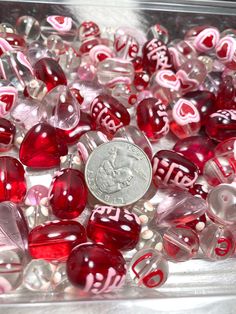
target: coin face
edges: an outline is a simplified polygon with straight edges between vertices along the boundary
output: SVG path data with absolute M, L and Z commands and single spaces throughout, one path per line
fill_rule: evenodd
M 147 191 L 150 185 L 152 177 L 152 169 L 151 164 L 146 154 L 137 146 L 131 143 L 117 140 L 106 143 L 99 146 L 92 152 L 86 164 L 85 171 L 85 179 L 88 187 L 93 196 L 103 203 L 115 206 L 125 206 L 133 203 L 140 199 Z

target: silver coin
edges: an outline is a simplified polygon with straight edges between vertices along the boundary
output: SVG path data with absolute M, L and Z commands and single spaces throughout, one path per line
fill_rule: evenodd
M 99 146 L 92 152 L 86 164 L 85 171 L 85 178 L 88 188 L 94 197 L 103 203 L 115 206 L 125 206 L 134 203 L 144 196 L 150 186 L 152 178 L 152 169 L 150 161 L 144 151 L 136 145 L 129 142 L 116 140 L 106 143 Z

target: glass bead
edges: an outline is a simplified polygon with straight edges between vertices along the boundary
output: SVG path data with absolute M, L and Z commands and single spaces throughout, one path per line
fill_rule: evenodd
M 41 118 L 41 114 L 40 109 L 41 104 L 39 100 L 20 97 L 17 102 L 17 103 L 13 108 L 10 113 L 11 118 L 12 120 L 16 125 L 21 127 L 25 129 L 26 131 L 29 130 L 36 125 Z
M 22 282 L 23 274 L 23 270 L 24 266 L 21 259 L 16 252 L 12 250 L 4 251 L 1 250 L 0 255 L 0 294 L 7 293 L 19 287 Z
M 0 59 L 2 77 L 6 80 L 8 80 L 11 84 L 15 86 L 18 91 L 23 91 L 29 82 L 33 79 L 34 73 L 33 69 L 29 61 L 28 60 L 27 56 L 20 51 L 7 51 L 9 52 L 3 54 Z
M 230 75 L 225 75 L 227 76 L 223 76 L 220 81 L 219 88 L 216 98 L 215 104 L 217 108 L 217 109 L 221 110 L 228 109 L 236 109 L 236 86 L 233 77 Z
M 80 137 L 80 138 L 77 145 L 78 152 L 84 163 L 86 163 L 86 162 L 88 158 L 95 148 L 102 144 L 107 142 L 109 141 L 106 135 L 100 131 L 88 131 Z
M 167 29 L 162 25 L 158 24 L 156 24 L 152 26 L 148 29 L 147 36 L 148 40 L 152 40 L 154 38 L 158 40 L 160 40 L 165 44 L 167 44 L 169 40 L 169 33 Z
M 90 109 L 92 118 L 96 121 L 97 126 L 101 128 L 102 131 L 109 133 L 113 135 L 119 128 L 129 124 L 130 122 L 130 115 L 126 108 L 119 101 L 113 97 L 107 94 L 101 94 L 94 99 L 91 104 Z
M 8 81 L 4 80 L 0 80 L 0 117 L 4 117 L 7 116 L 12 109 L 16 105 L 18 97 L 18 92 L 16 88 Z
M 164 233 L 163 238 L 163 248 L 166 255 L 171 261 L 176 262 L 181 262 L 186 261 L 193 258 L 197 254 L 199 247 L 199 240 L 197 235 L 190 227 L 184 226 L 174 226 L 176 227 L 171 227 Z
M 98 63 L 108 58 L 112 58 L 115 56 L 113 51 L 112 50 L 112 49 L 107 46 L 100 44 L 102 45 L 97 45 L 90 49 L 89 53 L 89 57 L 92 62 L 94 65 L 98 65 Z
M 167 186 L 175 186 L 179 188 L 186 189 L 191 188 L 193 184 L 194 184 L 198 177 L 199 171 L 197 166 L 193 162 L 186 158 L 182 155 L 170 150 L 160 150 L 154 155 L 152 160 L 153 170 L 153 178 L 154 182 L 157 186 L 161 184 Z
M 152 248 L 160 252 L 162 252 L 163 248 L 163 239 L 160 233 L 156 231 L 148 229 L 145 230 L 141 232 L 139 241 L 136 247 L 136 248 L 138 251 L 144 249 Z
M 147 137 L 151 141 L 156 141 L 165 136 L 169 131 L 169 121 L 165 106 L 163 104 L 160 99 L 152 98 L 146 98 L 141 101 L 138 105 L 136 114 L 137 124 L 140 130 L 144 132 Z
M 139 50 L 139 44 L 137 40 L 133 37 L 127 34 L 125 34 L 116 37 L 114 43 L 114 49 L 116 54 L 118 58 L 129 60 L 131 60 L 135 58 L 138 54 Z
M 21 144 L 19 153 L 19 157 L 22 163 L 28 167 L 39 169 L 46 169 L 55 167 L 60 165 L 60 157 L 66 155 L 68 151 L 66 145 L 59 139 L 55 128 L 48 124 L 44 123 L 39 123 L 31 128 L 27 133 L 24 138 Z
M 186 191 L 175 189 L 163 189 L 163 194 L 161 202 L 156 206 L 155 218 L 156 226 L 160 227 L 169 227 L 190 222 L 196 219 L 201 216 L 205 213 L 207 209 L 207 205 L 206 201 L 199 197 L 195 197 Z
M 60 66 L 57 61 L 51 58 L 40 58 L 34 65 L 34 70 L 36 78 L 42 81 L 46 84 L 48 91 L 49 91 L 58 86 L 59 85 L 67 85 L 67 80 L 65 74 Z
M 197 26 L 192 28 L 188 30 L 185 36 L 185 40 L 190 41 L 198 52 L 202 52 L 207 53 L 213 49 L 215 48 L 218 43 L 220 38 L 220 34 L 218 29 L 216 27 L 201 25 L 202 26 Z
M 178 39 L 175 39 L 169 43 L 168 48 L 171 58 L 171 62 L 172 62 L 175 69 L 176 70 L 177 70 L 188 60 L 194 59 L 197 58 L 197 53 L 195 49 L 191 44 L 190 42 Z
M 31 291 L 46 291 L 50 290 L 51 282 L 53 274 L 53 272 L 51 264 L 45 260 L 37 259 L 38 260 L 33 260 L 28 264 L 24 270 L 24 276 L 23 283 L 25 288 Z
M 40 27 L 39 23 L 34 17 L 30 16 L 22 16 L 18 18 L 16 22 L 16 29 L 17 33 L 23 36 L 28 41 L 32 41 L 37 40 L 40 36 Z
M 0 118 L 0 152 L 4 152 L 9 150 L 12 148 L 14 141 L 16 130 L 15 126 L 10 122 L 12 121 L 2 118 Z
M 173 148 L 173 150 L 181 154 L 193 162 L 198 168 L 199 169 L 200 173 L 202 173 L 205 163 L 215 155 L 214 150 L 215 145 L 214 145 L 213 141 L 206 137 L 205 137 L 198 135 L 196 136 L 191 136 L 184 139 L 181 139 L 177 141 Z
M 46 40 L 49 36 L 54 35 L 59 35 L 63 40 L 68 42 L 72 42 L 76 39 L 77 35 L 77 26 L 76 24 L 71 17 L 53 15 L 49 16 L 42 21 L 40 26 L 41 28 L 41 35 L 44 40 Z
M 50 52 L 51 50 L 56 56 L 63 54 L 65 51 L 65 46 L 63 41 L 61 37 L 57 35 L 51 35 L 47 38 L 46 43 L 46 45 Z
M 126 266 L 125 261 L 120 252 L 114 249 L 109 249 L 100 244 L 86 243 L 76 247 L 71 253 L 67 262 L 67 274 L 70 282 L 85 293 L 97 294 L 110 292 L 121 287 L 124 283 L 126 272 Z
M 198 59 L 192 59 L 187 61 L 181 65 L 176 74 L 176 75 L 180 82 L 180 88 L 182 92 L 182 94 L 186 94 L 187 92 L 194 91 L 198 90 L 200 85 L 203 83 L 207 75 L 207 71 L 206 67 L 204 63 Z
M 168 263 L 164 258 L 161 253 L 156 250 L 151 248 L 147 248 L 139 251 L 134 255 L 130 263 L 129 268 L 129 273 L 131 278 L 138 286 L 150 288 L 157 288 L 163 285 L 166 281 L 168 276 L 169 270 Z
M 49 221 L 52 216 L 51 211 L 51 210 L 49 207 L 42 204 L 38 204 L 40 205 L 35 205 L 25 206 L 24 209 L 24 214 L 27 220 L 28 225 L 30 229 L 32 229 L 37 226 L 46 222 Z
M 127 125 L 118 129 L 116 133 L 114 135 L 113 139 L 122 139 L 126 141 L 130 142 L 137 145 L 138 146 L 145 152 L 150 159 L 152 158 L 152 148 L 151 144 L 146 136 L 136 127 L 131 125 Z
M 122 103 L 126 108 L 130 108 L 136 104 L 137 98 L 137 94 L 132 85 L 129 85 L 121 83 L 120 84 L 116 84 L 112 90 L 112 96 Z
M 144 69 L 146 70 L 151 74 L 158 70 L 171 69 L 172 67 L 170 54 L 166 45 L 166 44 L 159 39 L 154 38 L 153 40 L 147 41 L 144 45 L 142 49 L 143 57 L 143 61 Z
M 93 242 L 97 243 L 101 243 L 105 245 L 105 247 L 118 249 L 119 250 L 125 250 L 125 251 L 134 249 L 138 242 L 141 229 L 139 218 L 135 214 L 130 212 L 126 209 L 122 209 L 117 207 L 105 206 L 101 206 L 97 205 L 93 210 L 91 215 L 88 221 L 87 228 L 87 235 Z
M 221 183 L 231 183 L 234 181 L 236 173 L 235 163 L 234 163 L 229 159 L 220 156 L 216 156 L 205 163 L 203 170 L 203 175 L 209 185 L 213 186 L 217 186 Z
M 86 40 L 90 39 L 94 37 L 100 37 L 100 29 L 98 25 L 95 22 L 91 21 L 85 21 L 81 23 L 78 29 L 78 36 L 80 41 L 82 42 Z
M 179 138 L 182 139 L 198 134 L 199 131 L 201 127 L 200 114 L 198 110 L 194 104 L 190 101 L 184 98 L 179 98 L 177 102 L 174 103 L 172 110 L 172 120 L 170 123 L 170 128 L 173 133 Z
M 46 186 L 42 185 L 35 185 L 31 187 L 30 187 L 27 192 L 26 194 L 25 201 L 24 201 L 26 205 L 32 206 L 36 206 L 41 204 L 45 204 L 46 200 L 47 202 L 48 193 L 48 189 Z
M 197 90 L 199 91 L 190 92 L 186 94 L 185 94 L 184 98 L 191 102 L 197 109 L 200 115 L 200 121 L 202 126 L 205 126 L 208 116 L 214 112 L 215 110 L 215 95 L 211 92 L 205 90 L 201 91 Z
M 73 47 L 69 46 L 67 46 L 65 47 L 65 51 L 64 53 L 60 55 L 59 64 L 65 73 L 66 72 L 68 75 L 71 71 L 75 71 L 79 66 L 81 61 L 76 51 Z
M 23 165 L 15 158 L 8 156 L 1 156 L 0 159 L 0 202 L 9 201 L 16 203 L 21 203 L 25 196 L 26 192 L 26 188 L 25 171 Z
M 208 212 L 207 210 L 208 215 L 213 221 L 222 225 L 235 226 L 236 224 L 235 206 L 236 204 L 236 189 L 234 185 L 228 184 L 220 184 L 212 189 L 208 195 L 207 201 L 208 203 Z
M 69 220 L 62 221 L 50 221 L 44 224 L 35 227 L 29 234 L 29 252 L 34 259 L 43 259 L 49 261 L 66 261 L 72 249 L 79 244 L 86 242 L 86 235 L 84 227 L 79 223 L 75 221 Z
M 32 99 L 35 99 L 40 101 L 44 98 L 47 93 L 47 89 L 46 85 L 43 81 L 36 79 L 34 79 L 30 81 L 26 87 L 26 89 L 29 95 Z
M 210 115 L 207 120 L 206 127 L 206 132 L 210 138 L 211 138 L 219 142 L 230 138 L 236 136 L 236 110 L 231 109 L 229 110 L 219 110 Z
M 105 86 L 109 88 L 113 88 L 115 85 L 119 83 L 132 84 L 134 77 L 134 68 L 132 63 L 128 61 L 115 58 L 108 58 L 98 64 L 97 71 L 97 75 L 98 81 L 100 84 Z
M 15 33 L 16 30 L 15 29 L 13 25 L 9 23 L 4 22 L 0 24 L 1 33 L 13 33 L 11 34 Z
M 235 248 L 235 241 L 232 232 L 226 227 L 220 226 L 215 224 L 211 224 L 208 226 L 201 232 L 200 237 L 200 246 L 203 252 L 204 256 L 211 260 L 223 260 L 228 258 L 232 256 L 234 252 Z
M 132 208 L 132 212 L 137 215 L 142 225 L 149 225 L 153 218 L 155 213 L 155 208 L 149 201 L 142 199 L 137 202 L 136 202 Z
M 236 39 L 234 30 L 226 30 L 221 34 L 222 36 L 218 43 L 217 44 L 215 49 L 216 53 L 216 56 L 220 62 L 227 66 L 227 68 L 235 70 L 236 68 L 236 63 L 234 59 L 236 51 L 235 49 L 235 45 Z M 223 35 L 225 32 L 225 36 Z
M 81 170 L 82 165 L 82 161 L 78 154 L 74 153 L 69 153 L 65 156 L 62 156 L 60 159 L 60 170 L 65 170 L 63 169 L 69 168 L 79 170 Z
M 49 195 L 49 202 L 51 206 L 53 214 L 57 217 L 61 219 L 73 219 L 79 216 L 85 208 L 87 199 L 87 187 L 83 175 L 80 171 L 75 169 L 68 168 L 59 171 L 54 177 L 51 184 Z
M 41 121 L 47 122 L 54 127 L 64 130 L 70 130 L 74 128 L 79 122 L 80 116 L 80 109 L 77 100 L 74 96 L 70 91 L 68 87 L 61 85 L 59 85 L 52 90 L 45 96 L 43 100 L 43 104 L 40 108 Z
M 181 92 L 180 88 L 181 86 L 179 78 L 177 78 L 176 74 L 171 70 L 159 70 L 152 75 L 150 83 L 150 90 L 155 98 L 160 99 L 165 106 L 167 106 L 171 103 L 178 97 L 180 96 Z

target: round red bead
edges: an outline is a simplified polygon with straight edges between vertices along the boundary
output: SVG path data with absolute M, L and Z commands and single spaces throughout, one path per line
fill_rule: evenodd
M 116 250 L 109 249 L 104 246 L 100 244 L 85 243 L 80 245 L 73 250 L 70 255 L 67 262 L 67 272 L 68 278 L 72 284 L 78 287 L 85 292 L 97 294 L 105 292 L 109 292 L 116 288 L 118 288 L 123 285 L 126 273 L 126 268 L 125 261 L 120 252 Z
M 87 189 L 83 174 L 79 170 L 73 169 L 67 168 L 69 169 L 64 169 L 57 174 L 52 183 L 51 188 L 49 195 L 50 203 L 53 213 L 57 217 L 63 219 L 72 219 L 77 217 L 81 214 L 84 209 L 86 205 L 87 197 Z
M 79 223 L 75 221 L 52 221 L 38 226 L 31 230 L 28 240 L 29 246 L 29 251 L 32 257 L 36 259 L 44 259 L 50 261 L 56 260 L 59 261 L 66 261 L 72 249 L 79 244 L 86 242 L 86 235 L 84 227 Z

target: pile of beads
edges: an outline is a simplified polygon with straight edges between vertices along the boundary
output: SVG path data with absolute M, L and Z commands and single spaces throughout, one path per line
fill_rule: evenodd
M 86 21 L 78 25 L 71 17 L 48 16 L 40 23 L 32 16 L 21 16 L 14 26 L 4 23 L 0 24 L 0 270 L 0 293 L 5 293 L 23 286 L 32 291 L 63 291 L 69 293 L 73 285 L 79 292 L 96 294 L 110 292 L 123 286 L 128 275 L 138 287 L 157 288 L 167 282 L 169 262 L 183 262 L 200 256 L 210 260 L 221 260 L 234 256 L 236 217 L 234 212 L 236 200 L 236 33 L 232 28 L 220 32 L 216 27 L 198 26 L 188 30 L 183 39 L 170 40 L 168 31 L 164 26 L 156 24 L 145 34 L 129 28 L 121 27 L 112 31 L 103 30 L 94 22 Z M 162 144 L 162 138 L 168 139 L 168 147 Z

